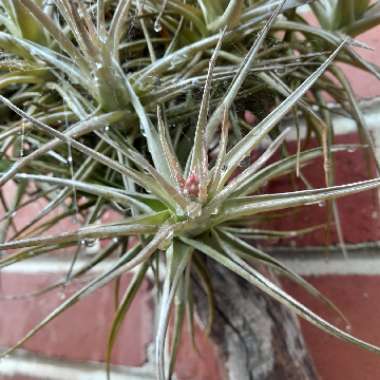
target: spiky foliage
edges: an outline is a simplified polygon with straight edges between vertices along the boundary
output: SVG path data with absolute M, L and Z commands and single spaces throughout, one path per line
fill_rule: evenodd
M 72 268 L 65 279 L 40 292 L 51 290 L 88 273 L 94 266 L 119 251 L 120 256 L 114 265 L 62 303 L 11 350 L 19 346 L 72 304 L 125 273 L 134 270 L 134 276 L 118 308 L 110 334 L 107 360 L 124 317 L 148 270 L 155 272 L 159 289 L 160 266 L 166 266 L 157 339 L 158 378 L 163 379 L 171 375 L 186 310 L 193 312 L 191 274 L 195 275 L 208 295 L 211 324 L 213 300 L 212 289 L 204 263 L 206 257 L 227 267 L 328 333 L 376 352 L 378 348 L 354 338 L 315 315 L 255 269 L 256 264 L 264 265 L 287 275 L 330 306 L 336 308 L 315 289 L 272 257 L 244 241 L 245 237 L 272 236 L 278 232 L 253 229 L 251 224 L 271 212 L 327 200 L 379 186 L 378 179 L 333 188 L 333 173 L 330 169 L 334 152 L 352 148 L 333 145 L 330 110 L 325 104 L 322 92 L 327 91 L 357 121 L 365 143 L 371 147 L 362 116 L 346 79 L 333 60 L 351 63 L 378 75 L 377 68 L 361 59 L 352 48 L 353 41 L 307 24 L 294 10 L 302 1 L 253 2 L 229 1 L 176 2 L 99 1 L 93 6 L 75 1 L 61 0 L 42 8 L 42 2 L 27 0 L 2 2 L 2 10 L 12 17 L 1 17 L 4 29 L 0 34 L 0 45 L 4 51 L 1 80 L 4 125 L 0 137 L 2 148 L 0 185 L 14 179 L 19 189 L 3 218 L 1 251 L 17 248 L 18 252 L 1 258 L 0 267 L 68 247 L 81 247 L 96 240 L 104 241 L 104 248 L 81 269 Z M 279 194 L 257 195 L 268 181 L 301 168 L 320 155 L 325 163 L 327 188 Z M 279 129 L 279 122 L 292 109 L 295 124 L 302 113 L 311 132 L 318 136 L 322 147 L 289 155 L 283 150 L 282 158 L 272 164 L 267 162 L 280 147 L 288 131 Z M 46 198 L 49 204 L 27 225 L 4 242 L 15 212 L 30 202 L 28 194 L 34 199 Z M 280 103 L 253 128 L 245 122 L 239 109 L 269 93 L 268 107 Z M 164 351 L 171 307 L 175 301 L 175 332 L 169 369 L 165 374 Z M 82 225 L 76 231 L 49 235 L 48 229 L 73 214 Z M 266 139 L 271 141 L 258 160 L 243 170 L 239 166 Z M 98 223 L 106 209 L 118 210 L 121 220 L 110 224 Z M 204 88 L 202 100 L 196 98 L 195 89 Z M 133 37 L 128 34 L 134 19 Z M 58 215 L 50 216 L 53 209 L 59 210 Z M 310 105 L 319 106 L 315 113 Z M 338 79 L 338 86 L 330 76 Z
M 198 101 L 197 93 L 205 82 L 207 66 L 211 51 L 219 38 L 212 25 L 228 28 L 214 75 L 214 94 L 211 106 L 219 105 L 219 110 L 210 127 L 210 144 L 215 131 L 222 118 L 223 109 L 227 107 L 233 127 L 231 138 L 238 139 L 253 127 L 244 122 L 241 110 L 248 107 L 262 119 L 265 115 L 265 108 L 270 108 L 277 97 L 287 97 L 325 58 L 325 52 L 342 42 L 342 36 L 307 24 L 295 11 L 304 1 L 248 2 L 236 1 L 225 3 L 218 1 L 180 2 L 98 1 L 93 5 L 71 0 L 62 0 L 43 6 L 43 1 L 21 0 L 7 0 L 0 5 L 2 29 L 0 43 L 2 51 L 0 87 L 4 95 L 17 105 L 22 104 L 27 113 L 63 132 L 84 140 L 86 144 L 102 152 L 108 147 L 100 143 L 98 130 L 116 124 L 121 137 L 143 150 L 147 148 L 141 134 L 149 133 L 149 123 L 139 123 L 138 108 L 154 119 L 156 104 L 165 104 L 168 123 L 177 126 L 169 131 L 178 152 L 183 152 L 182 164 L 189 152 L 189 144 L 181 143 L 181 135 L 192 136 Z M 301 113 L 306 121 L 310 135 L 315 134 L 323 146 L 327 156 L 327 145 L 333 141 L 332 110 L 326 107 L 322 93 L 328 92 L 358 124 L 362 141 L 373 151 L 373 145 L 366 131 L 365 122 L 348 82 L 339 67 L 335 65 L 311 89 L 307 98 L 297 104 L 294 113 Z M 26 120 L 12 122 L 12 116 L 5 107 L 0 107 L 0 114 L 9 121 L 0 134 L 4 162 L 7 156 L 11 162 L 33 150 L 40 152 L 18 162 L 17 168 L 30 166 L 32 159 L 34 166 L 71 174 L 69 168 L 61 168 L 67 157 L 70 162 L 70 146 L 57 147 L 54 156 L 46 146 L 47 139 Z M 234 89 L 228 97 L 223 97 L 232 78 L 263 22 L 276 8 L 284 17 L 274 22 L 269 38 L 260 45 L 255 62 L 247 62 L 244 81 L 234 83 Z M 361 58 L 348 44 L 342 50 L 337 59 L 365 69 L 379 77 L 377 68 Z M 74 173 L 75 178 L 87 178 L 91 172 L 83 167 Z M 318 116 L 310 110 L 314 103 L 324 112 Z M 334 183 L 331 169 L 327 174 L 329 186 Z M 79 162 L 84 158 L 74 153 L 73 161 Z M 285 32 L 284 36 L 278 36 L 277 31 Z M 59 204 L 58 199 L 54 204 L 50 210 Z M 326 168 L 333 165 L 326 161 Z M 43 144 L 46 150 L 38 150 Z M 258 101 L 269 97 L 269 101 Z M 48 157 L 41 155 L 49 151 Z M 74 123 L 75 129 L 69 130 Z
M 286 31 L 282 38 L 273 33 L 262 47 L 254 66 L 249 66 L 250 74 L 238 98 L 243 100 L 255 95 L 259 98 L 264 89 L 270 89 L 281 97 L 285 96 L 312 72 L 314 67 L 324 59 L 322 52 L 338 45 L 342 40 L 342 36 L 308 25 L 295 11 L 296 7 L 309 1 L 300 0 L 267 2 L 219 1 L 202 1 L 185 4 L 175 1 L 154 2 L 146 1 L 99 1 L 92 6 L 75 0 L 62 0 L 43 6 L 43 1 L 23 0 L 8 0 L 1 3 L 3 31 L 0 35 L 0 46 L 3 50 L 1 87 L 18 104 L 33 104 L 28 112 L 38 116 L 42 114 L 62 128 L 63 112 L 70 121 L 82 120 L 90 115 L 123 110 L 127 114 L 115 116 L 117 120 L 128 125 L 129 134 L 133 135 L 139 128 L 127 82 L 139 97 L 147 113 L 154 114 L 157 103 L 173 101 L 167 116 L 171 122 L 188 121 L 189 115 L 196 116 L 194 93 L 203 84 L 211 49 L 218 40 L 218 29 L 229 28 L 215 73 L 219 88 L 215 103 L 219 100 L 225 89 L 224 82 L 230 80 L 252 42 L 253 35 L 261 28 L 261 23 L 282 2 L 281 12 L 285 17 L 273 24 L 273 31 Z M 345 91 L 341 92 L 327 75 L 313 89 L 311 102 L 315 102 L 320 91 L 327 91 L 334 99 L 346 106 L 353 101 L 339 72 L 333 73 Z M 371 71 L 378 76 L 377 68 L 364 61 L 347 45 L 338 58 L 343 61 Z M 309 115 L 311 128 L 321 134 L 321 122 Z M 239 113 L 234 112 L 235 129 L 241 129 Z M 356 120 L 361 119 L 350 106 L 348 110 Z M 306 103 L 299 108 L 308 115 Z M 225 101 L 231 106 L 233 96 Z M 16 91 L 22 87 L 22 96 Z
M 312 3 L 311 6 L 321 25 L 328 30 L 340 31 L 348 34 L 354 36 L 366 31 L 379 24 L 380 20 L 380 11 L 379 2 L 372 2 L 369 0 L 351 0 L 347 1 L 343 0 L 324 0 Z

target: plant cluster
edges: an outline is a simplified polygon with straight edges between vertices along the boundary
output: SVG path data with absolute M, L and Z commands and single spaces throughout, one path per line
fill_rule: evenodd
M 324 29 L 311 25 L 295 10 L 306 1 L 222 1 L 132 0 L 84 2 L 75 0 L 57 0 L 49 4 L 39 0 L 3 0 L 0 6 L 0 61 L 1 115 L 3 123 L 0 127 L 0 187 L 12 179 L 18 186 L 11 204 L 0 193 L 5 213 L 1 218 L 0 251 L 17 250 L 0 258 L 0 268 L 19 261 L 77 246 L 72 267 L 66 278 L 36 293 L 42 294 L 86 275 L 101 261 L 118 256 L 111 268 L 91 280 L 66 300 L 6 353 L 13 351 L 59 314 L 86 295 L 133 270 L 133 277 L 118 306 L 110 333 L 107 356 L 109 362 L 117 333 L 133 299 L 150 269 L 154 274 L 161 303 L 157 336 L 157 371 L 159 379 L 171 378 L 186 312 L 192 327 L 194 308 L 192 294 L 193 280 L 202 285 L 209 302 L 209 326 L 213 318 L 213 291 L 204 260 L 213 260 L 239 275 L 326 332 L 376 352 L 380 349 L 362 341 L 328 323 L 287 294 L 259 270 L 264 266 L 288 276 L 335 310 L 335 306 L 303 279 L 254 244 L 255 239 L 285 235 L 284 231 L 268 231 L 252 226 L 276 211 L 331 200 L 332 212 L 339 231 L 339 217 L 334 198 L 380 186 L 380 178 L 342 186 L 334 186 L 333 154 L 354 147 L 334 144 L 331 109 L 326 102 L 326 92 L 341 106 L 342 111 L 356 120 L 369 163 L 373 145 L 366 131 L 365 122 L 348 81 L 336 62 L 350 63 L 380 77 L 378 68 L 362 59 L 352 46 L 361 45 L 342 33 L 354 34 L 373 25 L 374 6 L 368 10 L 368 1 L 355 8 L 354 16 L 336 20 L 341 2 L 330 1 L 332 12 L 323 12 L 319 2 L 310 2 L 321 24 L 332 26 Z M 302 175 L 302 167 L 323 156 L 327 187 L 277 194 L 262 194 L 263 187 L 273 179 L 290 174 Z M 315 135 L 321 146 L 310 150 L 300 139 L 297 154 L 288 154 L 284 141 L 291 128 L 299 132 L 300 118 L 305 120 L 308 139 Z M 12 231 L 14 218 L 18 210 L 39 199 L 47 200 L 44 209 L 19 231 Z M 79 269 L 74 266 L 78 253 L 97 240 L 102 241 L 102 249 Z M 167 330 L 173 307 L 175 320 L 170 363 L 166 371 L 164 362 Z M 74 215 L 79 225 L 76 231 L 49 235 L 49 229 Z M 104 211 L 111 209 L 119 213 L 119 222 L 100 223 Z M 242 163 L 260 148 L 261 156 L 245 168 Z M 258 116 L 254 126 L 244 116 L 245 109 Z M 307 228 L 301 231 L 289 231 L 290 236 L 311 231 Z M 290 127 L 282 128 L 281 123 L 286 115 Z M 165 267 L 163 286 L 159 279 Z

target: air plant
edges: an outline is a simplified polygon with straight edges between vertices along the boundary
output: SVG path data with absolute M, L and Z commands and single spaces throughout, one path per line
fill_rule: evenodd
M 230 124 L 229 111 L 231 99 L 235 98 L 267 33 L 276 18 L 275 13 L 257 36 L 254 43 L 238 68 L 225 96 L 209 117 L 210 101 L 215 64 L 222 51 L 225 31 L 219 33 L 218 42 L 211 58 L 199 112 L 194 128 L 192 149 L 184 161 L 179 158 L 168 126 L 165 105 L 157 105 L 156 127 L 145 111 L 138 96 L 128 81 L 124 83 L 143 130 L 149 155 L 144 157 L 127 139 L 122 138 L 117 123 L 104 129 L 103 123 L 110 114 L 99 115 L 77 123 L 62 132 L 18 107 L 15 103 L 1 95 L 0 99 L 4 104 L 48 138 L 38 149 L 12 164 L 6 164 L 1 177 L 1 184 L 12 178 L 19 183 L 31 181 L 65 193 L 74 191 L 87 201 L 76 204 L 77 210 L 87 211 L 85 225 L 72 232 L 49 235 L 41 233 L 56 222 L 52 219 L 33 231 L 0 244 L 1 251 L 16 249 L 20 251 L 3 257 L 0 262 L 1 267 L 65 247 L 76 246 L 94 239 L 114 239 L 82 268 L 73 270 L 66 279 L 50 286 L 48 291 L 86 273 L 98 263 L 111 255 L 118 247 L 124 250 L 112 267 L 93 279 L 67 299 L 14 346 L 2 354 L 8 354 L 21 345 L 57 316 L 83 297 L 128 272 L 134 271 L 134 276 L 117 310 L 109 339 L 108 360 L 121 323 L 149 268 L 157 273 L 161 264 L 166 266 L 160 304 L 159 322 L 156 343 L 157 375 L 159 379 L 171 378 L 174 368 L 175 354 L 184 319 L 186 309 L 193 313 L 191 273 L 195 274 L 209 296 L 211 323 L 212 317 L 212 290 L 204 264 L 205 257 L 229 269 L 290 308 L 298 315 L 328 333 L 379 354 L 379 348 L 358 339 L 332 325 L 315 314 L 285 292 L 256 268 L 264 265 L 288 276 L 331 307 L 337 309 L 314 288 L 280 262 L 256 247 L 248 244 L 242 238 L 249 230 L 253 235 L 261 232 L 251 227 L 254 219 L 271 212 L 304 205 L 308 205 L 375 188 L 380 185 L 380 178 L 347 185 L 277 194 L 257 194 L 267 182 L 305 165 L 315 158 L 325 155 L 324 147 L 318 148 L 283 157 L 272 163 L 268 162 L 281 145 L 289 131 L 278 129 L 278 123 L 295 106 L 317 81 L 349 41 L 345 39 L 333 53 L 282 102 L 231 148 L 229 142 Z M 50 152 L 63 145 L 86 157 L 80 170 L 106 173 L 105 179 L 92 175 L 90 180 L 45 174 L 22 171 L 27 162 L 33 168 L 33 159 Z M 165 370 L 165 347 L 171 308 L 175 300 L 175 333 L 169 370 Z M 119 221 L 107 224 L 93 223 L 99 219 L 100 210 L 113 205 L 129 211 Z M 239 164 L 273 132 L 275 136 L 259 158 L 244 170 L 239 170 Z M 111 149 L 101 151 L 76 138 L 79 131 L 88 128 L 96 134 L 100 142 Z M 208 154 L 210 141 L 219 130 L 217 157 L 211 159 Z M 329 145 L 329 154 L 347 149 L 352 147 Z
M 77 247 L 71 268 L 65 279 L 37 292 L 42 294 L 88 274 L 93 267 L 113 255 L 120 254 L 112 267 L 90 281 L 49 315 L 6 353 L 13 351 L 76 301 L 124 274 L 133 271 L 133 277 L 116 312 L 109 339 L 107 358 L 108 363 L 118 331 L 132 301 L 149 270 L 155 274 L 157 289 L 161 289 L 160 274 L 165 266 L 156 347 L 159 380 L 170 377 L 173 371 L 178 343 L 187 310 L 193 321 L 192 276 L 204 287 L 209 303 L 210 325 L 213 317 L 212 289 L 204 261 L 211 259 L 233 271 L 326 332 L 376 352 L 378 348 L 357 339 L 320 318 L 286 293 L 257 269 L 264 265 L 290 277 L 335 310 L 335 306 L 308 283 L 271 256 L 243 240 L 248 237 L 269 237 L 277 233 L 251 227 L 253 223 L 271 212 L 326 201 L 379 186 L 379 179 L 335 187 L 331 168 L 333 154 L 353 147 L 333 144 L 330 110 L 325 103 L 322 92 L 331 94 L 357 122 L 365 144 L 371 149 L 371 141 L 366 134 L 365 123 L 347 80 L 333 61 L 349 62 L 380 76 L 377 68 L 362 59 L 352 48 L 356 41 L 311 26 L 292 13 L 304 1 L 246 2 L 199 1 L 186 4 L 172 0 L 162 2 L 140 1 L 99 1 L 93 6 L 76 1 L 59 0 L 54 7 L 30 0 L 11 0 L 2 2 L 0 45 L 6 55 L 1 59 L 0 97 L 5 124 L 1 127 L 0 186 L 13 179 L 17 185 L 17 192 L 10 206 L 1 198 L 6 212 L 2 219 L 0 251 L 19 250 L 0 259 L 0 268 L 63 248 Z M 298 171 L 317 157 L 323 157 L 326 171 L 326 188 L 278 194 L 259 194 L 269 180 Z M 278 161 L 269 162 L 282 145 L 289 130 L 278 125 L 292 109 L 295 121 L 303 114 L 310 134 L 315 133 L 322 146 L 290 155 L 284 149 Z M 275 108 L 253 126 L 246 123 L 237 110 L 247 99 L 258 97 L 269 89 L 271 94 L 270 106 Z M 6 241 L 15 213 L 35 199 L 48 199 L 45 208 Z M 170 313 L 175 298 L 175 328 L 169 369 L 165 372 L 164 353 Z M 103 248 L 80 269 L 74 265 L 80 250 L 95 240 L 102 240 Z M 48 235 L 47 230 L 72 215 L 83 225 L 75 231 Z M 239 165 L 266 139 L 270 143 L 258 159 L 243 170 Z M 121 218 L 117 223 L 100 223 L 102 215 L 108 209 L 116 210 Z M 135 17 L 136 34 L 130 40 L 127 30 Z M 201 102 L 194 98 L 194 88 L 204 88 Z M 276 31 L 285 31 L 284 37 L 277 37 Z M 338 86 L 331 80 L 331 74 L 338 79 Z M 59 214 L 50 216 L 55 208 Z M 317 113 L 310 105 L 318 106 Z

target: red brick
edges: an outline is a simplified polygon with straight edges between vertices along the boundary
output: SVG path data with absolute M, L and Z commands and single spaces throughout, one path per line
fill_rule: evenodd
M 306 279 L 331 299 L 343 312 L 350 322 L 352 334 L 373 344 L 380 345 L 380 327 L 379 323 L 380 307 L 378 300 L 380 285 L 380 276 L 375 277 L 365 276 L 319 276 Z M 306 322 L 301 322 L 303 333 L 322 380 L 374 380 L 380 378 L 380 361 L 379 356 L 332 337 Z M 310 296 L 289 281 L 284 279 L 283 284 L 287 290 L 298 299 L 302 301 L 315 312 L 320 314 L 339 327 L 345 329 L 345 324 L 338 319 L 335 314 L 326 309 L 324 305 Z
M 374 240 L 380 240 L 380 220 L 377 202 L 376 189 L 341 198 L 337 201 L 345 242 L 353 244 Z M 300 229 L 315 225 L 327 223 L 328 210 L 325 204 L 321 204 L 323 208 L 316 205 L 301 207 L 287 210 L 282 217 L 273 219 L 269 224 L 272 228 L 280 230 Z M 363 150 L 359 149 L 354 152 L 342 152 L 335 154 L 336 180 L 336 185 L 340 185 L 370 179 Z M 319 246 L 328 243 L 337 243 L 337 236 L 332 226 L 330 236 L 326 235 L 325 231 L 321 230 L 305 235 L 301 238 L 291 240 L 299 246 Z M 302 173 L 314 188 L 326 187 L 322 157 L 302 169 Z M 265 192 L 276 193 L 291 191 L 295 188 L 290 176 L 286 175 L 270 183 Z M 355 134 L 338 136 L 335 143 L 348 144 L 358 143 L 358 139 Z M 274 244 L 287 245 L 293 243 L 288 239 L 281 239 Z M 301 191 L 306 188 L 300 180 L 296 180 L 296 184 Z M 290 150 L 294 149 L 294 144 L 290 144 Z
M 223 380 L 224 378 L 223 366 L 218 356 L 218 351 L 214 344 L 209 339 L 201 328 L 197 326 L 195 330 L 195 334 L 196 346 L 199 352 L 194 350 L 188 330 L 185 328 L 178 354 L 178 358 L 176 370 L 176 375 L 179 380 Z
M 346 65 L 342 65 L 347 76 L 353 88 L 356 95 L 361 98 L 366 98 L 380 96 L 380 82 L 374 75 L 355 67 Z M 379 53 L 380 47 L 380 26 L 378 26 L 356 37 L 357 40 L 366 44 L 372 49 L 370 50 L 359 48 L 354 48 L 362 58 L 376 65 L 380 65 L 380 57 Z
M 109 329 L 114 313 L 113 285 L 109 285 L 77 303 L 55 319 L 24 345 L 27 350 L 47 356 L 64 358 L 70 360 L 103 361 Z M 152 312 L 150 294 L 146 283 L 140 294 L 134 302 L 122 328 L 114 350 L 112 360 L 113 364 L 138 365 L 144 364 L 146 358 L 145 348 L 152 338 Z M 9 346 L 13 344 L 62 302 L 62 292 L 58 290 L 45 295 L 41 297 L 24 300 L 0 301 L 0 346 Z M 2 274 L 4 294 L 20 294 L 45 287 L 56 280 L 55 276 L 39 275 Z M 122 289 L 126 287 L 127 280 L 123 278 Z M 71 287 L 67 294 L 73 293 Z
M 352 65 L 340 64 L 346 74 L 353 88 L 356 95 L 360 98 L 369 98 L 371 97 L 380 96 L 380 81 L 372 74 L 364 70 L 357 68 Z M 380 57 L 379 53 L 380 45 L 380 26 L 377 26 L 355 37 L 356 40 L 367 45 L 371 49 L 359 48 L 358 47 L 352 48 L 364 59 L 376 65 L 380 65 Z M 318 25 L 312 14 L 304 14 L 305 18 L 314 25 Z

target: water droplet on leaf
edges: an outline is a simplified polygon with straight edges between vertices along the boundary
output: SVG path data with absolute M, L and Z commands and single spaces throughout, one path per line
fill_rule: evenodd
M 158 19 L 156 19 L 154 23 L 154 31 L 158 33 L 159 32 L 162 30 L 162 26 L 160 20 Z
M 200 203 L 196 202 L 191 202 L 187 208 L 186 210 L 187 214 L 187 215 L 190 219 L 194 219 L 201 216 L 202 212 L 202 206 Z

